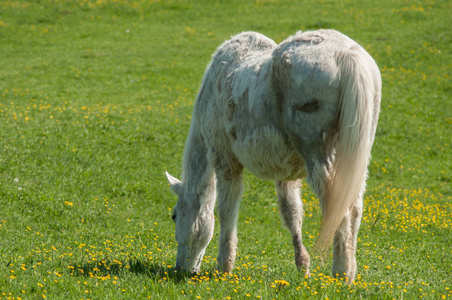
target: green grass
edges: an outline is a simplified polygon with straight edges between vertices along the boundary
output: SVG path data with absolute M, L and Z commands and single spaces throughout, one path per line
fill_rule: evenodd
M 372 298 L 379 299 L 452 298 L 452 265 L 451 116 L 452 4 L 449 0 L 401 1 L 269 1 L 31 0 L 2 0 L 0 7 L 0 299 L 112 299 L 179 298 L 200 299 Z M 216 274 L 215 269 L 219 228 L 207 250 L 201 274 L 193 276 L 174 273 L 176 246 L 171 211 L 176 199 L 169 190 L 163 171 L 180 176 L 182 154 L 194 100 L 206 65 L 218 45 L 232 35 L 247 30 L 259 31 L 278 42 L 297 31 L 325 27 L 333 28 L 343 32 L 364 46 L 379 64 L 383 79 L 383 95 L 380 120 L 373 152 L 357 255 L 359 275 L 354 286 L 347 286 L 330 278 L 331 258 L 323 263 L 312 255 L 312 276 L 305 279 L 295 268 L 289 232 L 280 223 L 273 185 L 245 173 L 245 192 L 239 216 L 239 250 L 236 268 L 231 275 Z M 305 203 L 304 242 L 310 252 L 318 232 L 320 212 L 315 198 L 307 185 L 302 197 Z

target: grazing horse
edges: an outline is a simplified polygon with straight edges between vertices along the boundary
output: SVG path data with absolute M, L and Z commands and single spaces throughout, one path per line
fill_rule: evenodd
M 245 32 L 232 37 L 218 48 L 206 70 L 196 101 L 183 158 L 182 181 L 166 173 L 171 188 L 179 197 L 172 217 L 176 225 L 177 255 L 176 268 L 198 273 L 205 250 L 213 235 L 215 199 L 218 199 L 218 211 L 221 227 L 217 270 L 230 273 L 235 263 L 237 242 L 237 220 L 239 204 L 243 190 L 242 171 L 244 167 L 260 178 L 275 181 L 279 207 L 284 222 L 290 230 L 295 251 L 295 261 L 298 268 L 309 276 L 310 257 L 302 241 L 302 225 L 303 209 L 300 197 L 300 179 L 306 177 L 314 192 L 318 195 L 322 212 L 320 231 L 316 244 L 316 250 L 325 251 L 333 239 L 333 275 L 351 283 L 355 278 L 357 268 L 355 256 L 358 230 L 361 220 L 367 170 L 380 108 L 381 92 L 381 76 L 376 63 L 362 47 L 346 36 L 334 30 L 297 32 L 279 44 L 259 33 Z

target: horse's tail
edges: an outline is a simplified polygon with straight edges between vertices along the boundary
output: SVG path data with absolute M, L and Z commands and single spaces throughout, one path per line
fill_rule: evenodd
M 349 213 L 349 209 L 358 198 L 362 196 L 367 175 L 367 170 L 379 112 L 381 93 L 381 79 L 379 70 L 375 62 L 365 50 L 357 45 L 348 50 L 341 52 L 336 56 L 340 77 L 341 93 L 339 107 L 339 130 L 335 156 L 327 179 L 325 183 L 323 199 L 323 214 L 319 236 L 316 245 L 317 250 L 324 251 L 332 240 L 344 217 Z

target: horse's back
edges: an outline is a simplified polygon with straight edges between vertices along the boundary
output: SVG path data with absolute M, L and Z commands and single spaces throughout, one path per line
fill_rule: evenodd
M 277 45 L 273 40 L 257 32 L 244 32 L 234 36 L 219 46 L 206 70 L 201 87 L 196 100 L 194 116 L 200 124 L 200 128 L 205 131 L 205 134 L 212 133 L 215 129 L 224 130 L 222 127 L 226 126 L 227 120 L 232 114 L 231 105 L 244 105 L 247 100 L 243 96 L 244 92 L 255 86 L 258 75 L 260 66 L 266 61 L 271 60 L 271 55 L 274 49 Z
M 225 63 L 234 64 L 238 63 L 242 61 L 251 55 L 255 55 L 261 52 L 270 52 L 277 46 L 275 42 L 269 38 L 259 33 L 255 32 L 248 31 L 236 35 L 222 44 L 217 50 L 213 56 L 212 63 Z

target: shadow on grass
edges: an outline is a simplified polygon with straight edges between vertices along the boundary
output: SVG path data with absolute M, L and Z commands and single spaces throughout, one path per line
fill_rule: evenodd
M 181 271 L 177 271 L 172 267 L 161 263 L 144 261 L 137 259 L 131 259 L 125 262 L 116 260 L 112 261 L 106 260 L 74 264 L 70 265 L 71 275 L 78 276 L 101 278 L 110 277 L 120 277 L 129 274 L 133 274 L 147 276 L 153 279 L 161 279 L 177 283 L 182 281 L 191 280 L 199 278 L 199 274 L 194 274 Z M 205 276 L 212 278 L 217 276 L 217 273 L 205 272 Z

